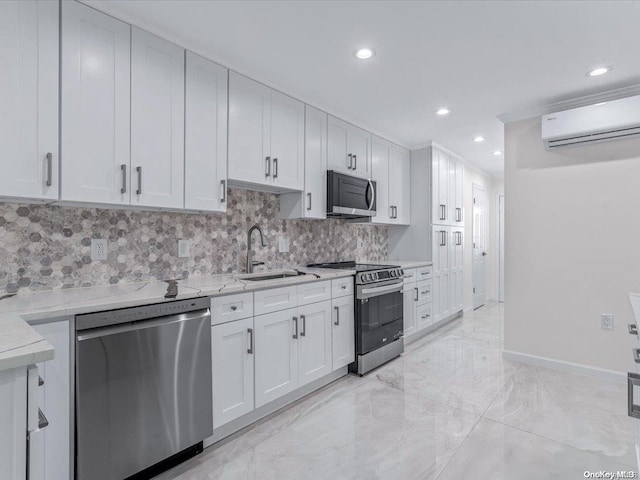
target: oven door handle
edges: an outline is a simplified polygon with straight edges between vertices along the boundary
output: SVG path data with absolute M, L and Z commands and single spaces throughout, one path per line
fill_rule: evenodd
M 396 284 L 379 287 L 370 288 L 361 290 L 362 294 L 368 296 L 366 297 L 375 296 L 381 294 L 389 293 L 398 292 L 402 291 L 403 287 L 403 283 L 401 282 Z

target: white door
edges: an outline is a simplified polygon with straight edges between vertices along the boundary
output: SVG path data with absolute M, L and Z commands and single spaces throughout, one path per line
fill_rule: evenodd
M 304 187 L 304 144 L 305 112 L 303 103 L 279 92 L 271 90 L 270 101 L 270 154 L 273 164 L 272 180 L 274 185 L 278 187 L 302 191 Z
M 347 141 L 349 124 L 329 115 L 328 118 L 328 140 L 327 144 L 328 154 L 328 170 L 336 170 L 348 173 L 352 173 L 353 162 L 352 158 L 347 150 Z
M 373 223 L 381 223 L 386 224 L 394 222 L 390 202 L 390 185 L 391 181 L 390 176 L 390 147 L 389 143 L 377 137 L 372 137 L 372 178 L 376 183 L 376 215 L 372 220 Z
M 416 333 L 416 308 L 418 292 L 417 292 L 415 283 L 410 283 L 403 286 L 403 321 L 404 325 L 403 329 L 404 337 L 409 337 L 415 333 Z
M 212 326 L 212 355 L 213 415 L 214 429 L 219 427 L 253 410 L 254 406 L 254 372 L 253 349 L 254 336 L 253 327 L 253 318 L 249 318 Z
M 58 200 L 58 194 L 58 45 L 58 3 L 49 1 L 0 1 L 0 42 L 3 52 L 0 56 L 0 103 L 2 110 L 0 117 L 0 144 L 3 150 L 0 160 L 0 192 L 1 196 Z
M 504 290 L 504 233 L 505 227 L 504 208 L 504 204 L 505 198 L 502 194 L 499 198 L 499 301 L 504 303 L 505 299 Z
M 286 310 L 258 316 L 254 318 L 255 330 L 255 408 L 260 407 L 298 388 L 298 345 L 300 326 L 296 308 Z
M 77 2 L 64 2 L 62 6 L 61 65 L 61 200 L 110 204 L 130 204 L 129 171 L 130 163 L 130 62 L 131 29 L 129 25 Z
M 364 178 L 371 178 L 371 139 L 372 137 L 370 133 L 354 126 L 349 126 L 347 138 L 347 151 L 352 155 L 353 163 L 352 173 L 356 174 Z
M 272 166 L 269 141 L 270 137 L 269 127 L 270 123 L 270 93 L 267 87 L 234 72 L 230 72 L 229 76 L 228 171 L 229 179 L 241 183 L 272 185 Z
M 332 299 L 332 341 L 333 371 L 346 366 L 355 361 L 355 331 L 354 308 L 354 298 L 353 295 Z
M 227 208 L 227 86 L 228 70 L 191 52 L 186 52 L 185 123 L 185 209 L 225 212 Z
M 185 51 L 177 46 L 137 28 L 132 27 L 131 75 L 131 174 L 133 190 L 131 198 L 131 205 L 173 208 L 184 208 L 184 82 L 185 78 L 184 59 Z
M 483 187 L 475 184 L 472 186 L 473 196 L 472 259 L 473 309 L 481 307 L 485 302 L 485 284 L 486 278 L 485 274 L 486 242 L 486 214 L 485 214 L 487 202 L 486 197 L 486 192 Z
M 390 195 L 390 202 L 394 209 L 394 218 L 391 223 L 403 225 L 410 225 L 410 197 L 411 189 L 410 166 L 410 151 L 396 146 L 391 146 L 389 157 L 389 173 Z
M 299 367 L 299 377 L 298 386 L 300 387 L 332 372 L 332 331 L 331 322 L 332 318 L 331 301 L 326 301 L 298 307 L 298 314 L 300 325 L 300 329 L 298 349 Z
M 305 183 L 304 214 L 305 218 L 326 219 L 327 146 L 327 114 L 310 106 L 305 106 L 306 113 L 305 132 Z

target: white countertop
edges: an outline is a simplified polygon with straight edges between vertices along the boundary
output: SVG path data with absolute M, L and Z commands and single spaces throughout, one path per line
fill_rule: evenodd
M 178 281 L 178 295 L 174 298 L 165 299 L 168 284 L 164 281 L 156 281 L 128 284 L 20 293 L 10 296 L 0 296 L 0 371 L 49 360 L 54 357 L 53 347 L 36 332 L 28 323 L 61 317 L 66 317 L 86 313 L 117 309 L 191 298 L 223 295 L 245 291 L 253 291 L 354 275 L 355 271 L 295 267 L 306 275 L 257 282 L 238 279 L 245 274 L 231 274 L 206 277 L 194 277 Z M 271 271 L 267 273 L 280 273 L 290 269 Z M 259 275 L 268 272 L 255 272 Z

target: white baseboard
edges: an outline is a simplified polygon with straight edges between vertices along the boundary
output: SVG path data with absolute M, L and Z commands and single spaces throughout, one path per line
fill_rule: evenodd
M 507 350 L 503 350 L 503 358 L 510 360 L 533 365 L 589 376 L 616 383 L 626 383 L 626 373 L 589 366 L 560 360 Z

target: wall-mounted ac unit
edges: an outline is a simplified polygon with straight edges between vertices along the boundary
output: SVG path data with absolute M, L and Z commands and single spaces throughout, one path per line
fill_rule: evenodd
M 635 96 L 572 109 L 542 116 L 542 139 L 547 150 L 570 146 L 585 145 L 615 140 L 640 137 L 640 96 Z

